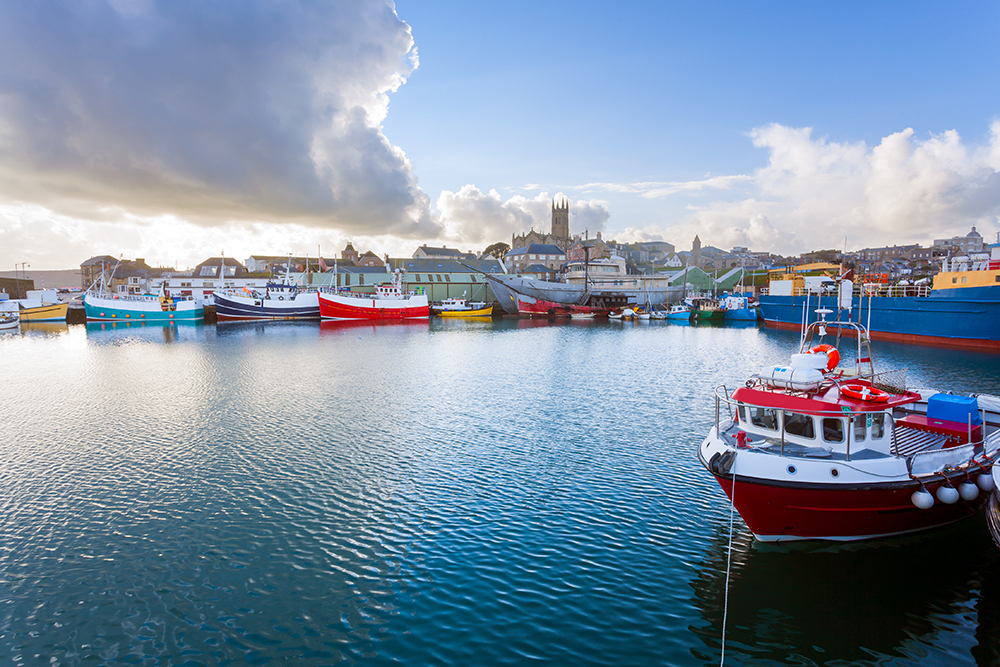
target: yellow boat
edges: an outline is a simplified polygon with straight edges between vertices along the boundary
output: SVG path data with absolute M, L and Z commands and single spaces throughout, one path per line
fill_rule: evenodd
M 455 318 L 488 318 L 492 316 L 493 308 L 492 304 L 482 308 L 452 309 L 435 311 L 439 317 Z
M 23 308 L 19 311 L 21 323 L 34 322 L 65 322 L 67 317 L 68 307 L 68 303 L 52 303 L 35 307 Z

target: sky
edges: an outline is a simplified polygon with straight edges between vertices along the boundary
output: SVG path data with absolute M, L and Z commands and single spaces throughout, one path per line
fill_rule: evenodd
M 253 254 L 338 255 L 349 240 L 361 251 L 408 257 L 422 244 L 478 251 L 532 229 L 549 232 L 553 199 L 570 201 L 570 233 L 627 242 L 662 240 L 688 250 L 696 234 L 703 244 L 792 255 L 816 249 L 856 249 L 963 236 L 973 227 L 993 243 L 1000 228 L 1000 2 L 536 2 L 473 3 L 444 0 L 74 0 L 0 3 L 0 268 L 69 269 L 98 254 L 145 259 L 150 265 L 189 267 L 218 254 L 243 260 Z

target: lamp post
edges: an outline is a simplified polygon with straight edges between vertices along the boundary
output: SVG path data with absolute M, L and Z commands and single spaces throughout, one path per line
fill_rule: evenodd
M 31 268 L 27 262 L 23 262 L 19 264 L 15 264 L 15 277 L 17 281 L 18 297 L 16 298 L 26 298 L 26 290 L 22 290 L 21 285 L 20 278 L 17 271 L 17 266 L 21 266 L 21 272 L 24 276 L 25 281 L 26 279 L 26 272 L 25 267 Z

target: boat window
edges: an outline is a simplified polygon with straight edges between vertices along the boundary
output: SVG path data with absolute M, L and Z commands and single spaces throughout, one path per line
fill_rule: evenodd
M 879 439 L 883 437 L 884 433 L 885 413 L 880 413 L 871 415 L 872 422 L 871 423 L 871 437 L 874 439 Z
M 844 436 L 843 421 L 839 418 L 835 418 L 830 417 L 822 419 L 823 439 L 827 442 L 834 442 L 836 443 L 843 442 Z
M 746 423 L 747 421 L 746 408 L 744 405 L 740 404 L 738 407 L 739 421 Z
M 809 438 L 814 438 L 815 436 L 813 420 L 812 416 L 794 413 L 784 412 L 784 429 L 787 434 Z
M 871 415 L 865 415 L 856 415 L 853 420 L 853 440 L 856 442 L 864 442 L 866 439 L 868 420 L 871 420 Z
M 777 411 L 772 409 L 757 407 L 750 408 L 751 416 L 751 423 L 755 426 L 766 429 L 773 430 L 777 430 Z

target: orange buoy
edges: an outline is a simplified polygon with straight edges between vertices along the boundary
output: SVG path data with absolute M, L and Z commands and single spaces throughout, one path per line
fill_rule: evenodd
M 818 354 L 822 353 L 827 355 L 828 361 L 826 368 L 827 372 L 831 371 L 839 364 L 840 356 L 838 350 L 833 345 L 825 344 L 821 344 L 813 347 L 806 352 L 809 354 Z

